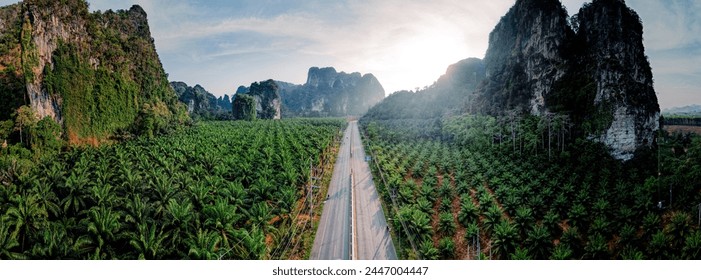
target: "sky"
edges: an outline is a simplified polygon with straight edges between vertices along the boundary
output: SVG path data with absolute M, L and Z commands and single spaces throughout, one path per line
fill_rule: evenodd
M 304 84 L 309 67 L 334 67 L 339 71 L 373 73 L 384 87 L 387 94 L 404 89 L 410 90 L 430 85 L 453 63 L 468 57 L 483 58 L 487 48 L 489 33 L 516 0 L 375 0 L 232 0 L 89 0 L 91 10 L 127 9 L 133 4 L 140 4 L 147 13 L 158 54 L 171 81 L 183 81 L 190 85 L 198 84 L 218 96 L 233 93 L 239 85 L 249 86 L 252 82 L 271 79 Z M 626 0 L 627 4 L 639 13 L 644 25 L 644 42 L 651 64 L 661 109 L 701 103 L 701 0 Z M 563 0 L 570 15 L 575 14 L 586 0 Z M 14 0 L 0 0 L 0 5 L 18 2 Z

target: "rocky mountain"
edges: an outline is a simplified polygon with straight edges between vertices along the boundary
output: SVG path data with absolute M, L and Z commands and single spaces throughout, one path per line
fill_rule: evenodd
M 244 119 L 249 120 L 256 119 L 280 119 L 282 115 L 281 110 L 281 99 L 278 84 L 272 80 L 258 82 L 254 82 L 249 88 L 239 87 L 233 101 L 233 113 L 235 119 Z
M 167 120 L 156 124 L 163 124 L 187 118 L 183 107 L 178 104 L 175 93 L 169 85 L 155 48 L 150 32 L 146 14 L 142 8 L 136 5 L 127 10 L 89 13 L 85 0 L 50 1 L 46 0 L 26 0 L 20 3 L 0 8 L 0 85 L 0 97 L 3 101 L 0 110 L 0 118 L 7 120 L 17 107 L 28 104 L 40 120 L 47 116 L 63 126 L 65 138 L 73 142 L 93 141 L 108 137 L 117 130 L 130 129 L 141 126 L 136 122 L 145 118 L 162 117 Z M 147 129 L 159 129 L 150 125 Z
M 629 160 L 639 147 L 651 145 L 658 127 L 659 107 L 653 84 L 652 72 L 643 47 L 643 28 L 639 16 L 621 0 L 596 0 L 583 6 L 578 13 L 569 19 L 565 9 L 558 0 L 518 0 L 490 34 L 489 46 L 484 61 L 486 68 L 486 79 L 477 90 L 477 105 L 484 114 L 501 115 L 513 111 L 535 115 L 555 113 L 568 115 L 576 125 L 576 129 L 580 135 L 605 144 L 612 149 L 615 158 Z
M 358 71 L 353 73 L 337 72 L 333 67 L 323 68 L 313 67 L 309 69 L 306 83 L 298 87 L 288 83 L 282 83 L 280 94 L 283 102 L 283 114 L 289 116 L 337 116 L 362 115 L 371 107 L 383 99 L 385 94 L 383 87 L 374 75 L 370 74 L 361 75 Z
M 282 107 L 281 111 L 283 117 L 339 117 L 353 115 L 361 115 L 384 98 L 385 90 L 373 74 L 362 75 L 357 72 L 352 73 L 338 72 L 332 67 L 323 68 L 313 67 L 308 70 L 307 82 L 303 85 L 299 85 L 281 81 L 274 81 L 282 101 Z M 251 89 L 241 85 L 235 93 L 248 93 Z
M 435 118 L 459 114 L 468 112 L 472 109 L 470 105 L 473 97 L 473 93 L 478 83 L 484 79 L 486 72 L 482 59 L 468 58 L 449 66 L 445 74 L 440 77 L 434 84 L 419 91 L 401 91 L 392 94 L 370 109 L 365 116 L 372 119 L 414 119 Z
M 194 117 L 199 117 L 207 119 L 221 118 L 233 109 L 230 97 L 227 95 L 218 98 L 198 84 L 192 87 L 183 82 L 171 82 L 170 84 L 177 96 L 179 101 L 183 103 L 187 106 L 187 110 L 190 115 Z
M 483 112 L 490 114 L 497 114 L 507 110 L 514 110 L 539 115 L 546 111 L 544 99 L 552 91 L 554 82 L 565 74 L 562 68 L 564 61 L 561 51 L 571 31 L 568 26 L 568 15 L 559 0 L 518 0 L 515 4 L 501 20 L 490 34 L 489 45 L 484 61 L 486 68 L 486 79 L 477 91 Z

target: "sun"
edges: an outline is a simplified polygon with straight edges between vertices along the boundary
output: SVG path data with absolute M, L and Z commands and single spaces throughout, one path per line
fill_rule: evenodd
M 450 32 L 444 29 L 437 28 L 417 33 L 397 42 L 392 49 L 391 60 L 396 75 L 394 80 L 389 82 L 388 87 L 397 86 L 402 89 L 410 89 L 421 88 L 429 86 L 445 73 L 448 66 L 468 57 L 469 50 L 466 43 L 462 40 L 458 34 Z

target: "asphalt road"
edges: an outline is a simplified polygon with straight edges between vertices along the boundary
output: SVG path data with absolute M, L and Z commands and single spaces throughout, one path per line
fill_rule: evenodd
M 316 235 L 310 258 L 330 260 L 339 259 L 352 259 L 352 252 L 356 253 L 355 259 L 370 260 L 391 260 L 396 259 L 396 252 L 391 239 L 378 194 L 375 188 L 368 164 L 365 160 L 365 155 L 356 121 L 351 121 L 346 129 L 332 176 L 331 183 L 329 187 L 329 197 L 324 206 L 320 223 Z M 351 208 L 351 180 L 354 185 L 354 201 L 355 207 Z M 352 218 L 355 218 L 355 228 L 351 230 Z M 351 248 L 351 240 L 355 240 L 355 245 Z M 351 231 L 355 234 L 355 238 L 351 235 Z
M 334 168 L 328 192 L 328 199 L 325 201 L 320 222 L 319 224 L 310 256 L 311 259 L 330 260 L 335 260 L 339 259 L 344 260 L 351 259 L 350 242 L 351 234 L 350 173 L 350 141 L 351 129 L 349 125 L 345 132 Z

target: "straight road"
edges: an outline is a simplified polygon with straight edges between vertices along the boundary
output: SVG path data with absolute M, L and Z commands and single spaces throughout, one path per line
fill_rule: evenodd
M 362 144 L 358 127 L 357 121 L 353 121 L 348 125 L 352 128 L 351 135 L 352 151 L 351 164 L 354 188 L 355 217 L 356 221 L 357 259 L 364 260 L 397 260 L 396 253 L 386 221 L 378 193 L 374 184 L 369 165 L 365 158 L 366 153 Z
M 362 259 L 369 260 L 396 259 L 396 252 L 391 239 L 378 194 L 375 188 L 368 164 L 365 160 L 365 155 L 356 121 L 351 121 L 346 129 L 332 176 L 331 183 L 329 187 L 329 199 L 326 201 L 311 253 L 311 259 Z M 353 207 L 351 207 L 351 194 L 353 198 Z
M 350 246 L 351 240 L 351 206 L 350 202 L 351 198 L 350 177 L 350 143 L 351 127 L 349 125 L 344 134 L 337 159 L 334 168 L 328 191 L 328 198 L 325 202 L 310 257 L 311 259 L 328 260 L 346 260 L 351 259 L 351 250 Z

